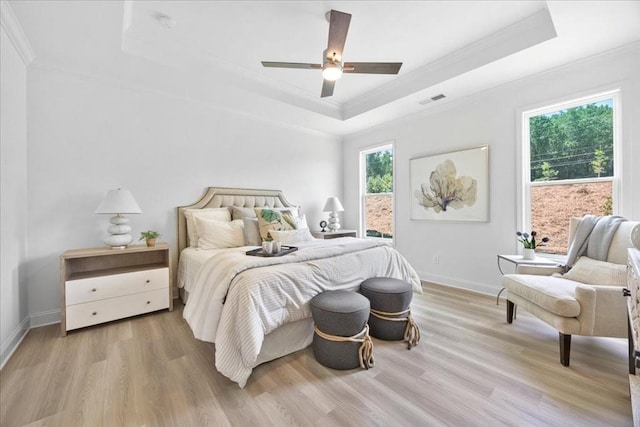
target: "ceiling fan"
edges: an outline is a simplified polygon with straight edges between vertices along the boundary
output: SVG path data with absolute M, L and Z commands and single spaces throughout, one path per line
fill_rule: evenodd
M 335 81 L 342 77 L 342 73 L 385 74 L 398 74 L 403 63 L 361 62 L 343 62 L 342 57 L 347 34 L 352 14 L 332 10 L 328 13 L 329 25 L 328 47 L 323 53 L 323 64 L 308 63 L 276 62 L 261 61 L 264 67 L 304 69 L 321 69 L 324 80 L 321 93 L 321 97 L 333 96 Z

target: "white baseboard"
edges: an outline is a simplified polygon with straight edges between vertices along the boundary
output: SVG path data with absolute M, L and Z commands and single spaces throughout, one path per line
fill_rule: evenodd
M 0 346 L 0 370 L 1 370 L 22 341 L 26 335 L 30 328 L 30 318 L 27 316 L 20 322 L 11 334 L 4 343 Z
M 463 289 L 487 295 L 496 296 L 500 289 L 497 285 L 492 285 L 476 282 L 456 279 L 449 277 L 430 274 L 422 272 L 417 272 L 421 280 L 434 283 L 439 285 Z
M 0 347 L 0 370 L 1 370 L 22 341 L 30 329 L 60 322 L 60 309 L 56 309 L 38 313 L 25 317 L 15 329 L 6 341 Z
M 33 314 L 30 315 L 30 328 L 38 327 L 60 322 L 60 309 L 55 309 L 53 310 L 45 311 Z

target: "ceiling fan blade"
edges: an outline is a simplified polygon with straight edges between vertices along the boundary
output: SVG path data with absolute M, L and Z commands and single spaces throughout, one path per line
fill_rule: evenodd
M 346 40 L 347 33 L 349 28 L 351 17 L 353 15 L 331 9 L 330 14 L 330 21 L 328 41 L 328 45 L 326 54 L 328 57 L 332 57 L 334 53 L 339 60 L 341 60 Z
M 280 62 L 273 62 L 263 61 L 261 62 L 264 67 L 283 68 L 306 69 L 322 69 L 322 64 L 304 63 Z
M 333 95 L 334 88 L 335 84 L 335 81 L 323 80 L 323 84 L 321 93 L 321 97 L 328 97 Z
M 403 63 L 389 63 L 367 62 L 345 62 L 343 66 L 343 73 L 354 73 L 377 74 L 398 74 L 399 71 Z

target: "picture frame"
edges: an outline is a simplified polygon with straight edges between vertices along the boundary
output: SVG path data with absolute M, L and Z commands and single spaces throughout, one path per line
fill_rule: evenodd
M 489 222 L 489 145 L 482 145 L 476 147 L 410 159 L 410 178 L 411 220 L 426 221 L 444 221 Z

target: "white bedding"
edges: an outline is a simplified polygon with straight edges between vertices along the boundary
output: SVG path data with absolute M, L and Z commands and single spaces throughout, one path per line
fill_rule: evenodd
M 319 240 L 299 245 L 298 251 L 283 257 L 266 258 L 246 256 L 247 247 L 228 249 L 216 251 L 199 269 L 192 283 L 188 283 L 190 295 L 184 310 L 184 316 L 197 339 L 216 343 L 216 369 L 243 387 L 257 363 L 265 336 L 283 324 L 309 318 L 311 314 L 309 304 L 311 298 L 322 291 L 339 289 L 356 290 L 362 281 L 371 277 L 389 277 L 402 279 L 412 283 L 415 292 L 422 292 L 419 279 L 415 271 L 400 254 L 384 242 L 363 239 L 342 238 L 327 240 Z M 185 268 L 195 268 L 193 264 Z

